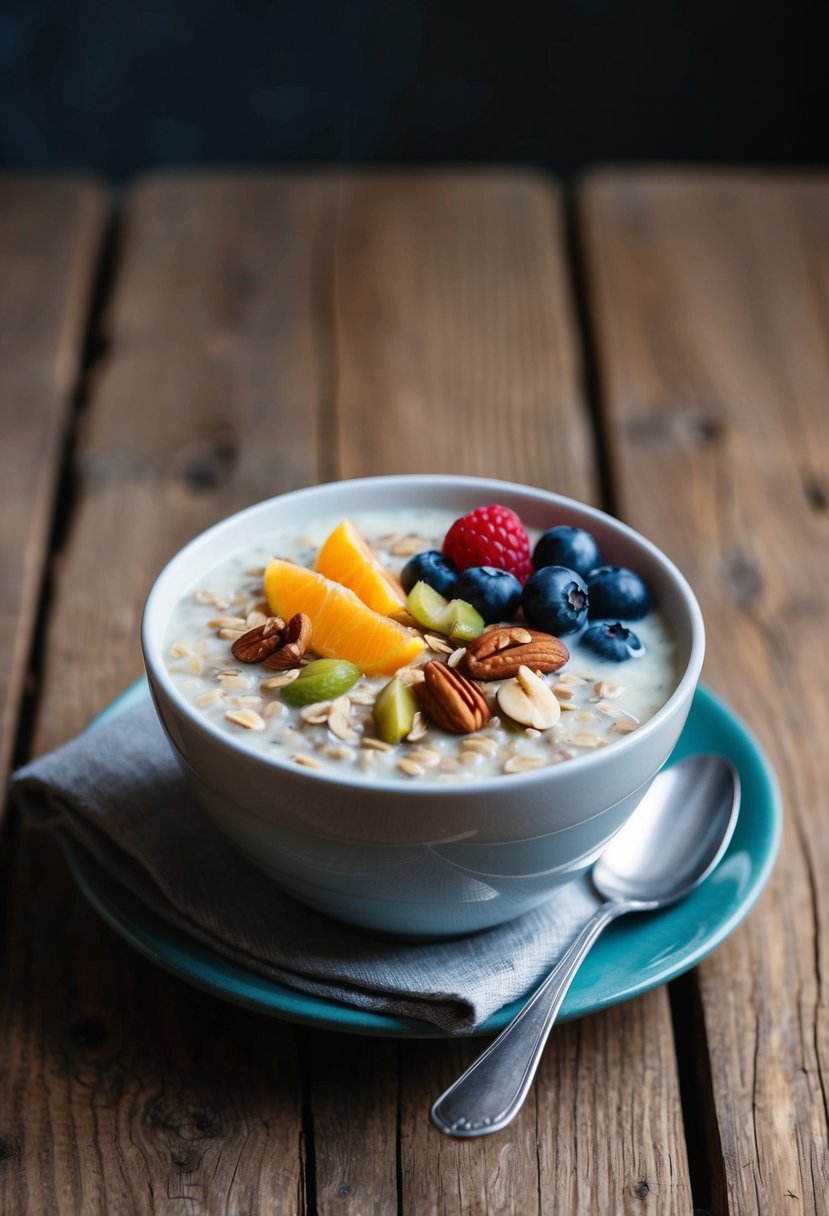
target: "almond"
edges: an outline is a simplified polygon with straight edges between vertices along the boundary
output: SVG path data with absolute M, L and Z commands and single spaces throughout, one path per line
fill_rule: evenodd
M 520 626 L 502 626 L 485 632 L 469 644 L 460 665 L 465 674 L 476 680 L 502 680 L 515 677 L 522 666 L 544 673 L 557 671 L 569 660 L 569 650 L 556 636 Z
M 508 680 L 498 689 L 497 698 L 499 707 L 513 720 L 527 727 L 542 731 L 550 728 L 558 721 L 561 711 L 559 703 L 550 687 L 528 667 L 522 665 L 518 670 L 516 678 Z
M 478 730 L 490 720 L 491 712 L 485 697 L 478 687 L 456 670 L 437 660 L 432 660 L 424 666 L 424 681 L 413 687 L 425 714 L 438 726 L 451 733 L 467 734 Z

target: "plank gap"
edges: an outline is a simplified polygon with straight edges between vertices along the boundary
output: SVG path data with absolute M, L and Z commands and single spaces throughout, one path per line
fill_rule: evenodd
M 304 1195 L 304 1211 L 310 1216 L 315 1216 L 318 1211 L 316 1178 L 317 1172 L 315 1129 L 313 1107 L 311 1052 L 313 1045 L 311 1041 L 313 1032 L 306 1027 L 295 1025 L 292 1029 L 297 1060 L 300 1091 L 300 1112 L 303 1142 L 303 1159 L 300 1164 Z
M 564 241 L 566 258 L 568 267 L 573 311 L 575 316 L 574 339 L 580 346 L 581 390 L 587 410 L 599 484 L 600 507 L 611 515 L 619 515 L 619 496 L 609 448 L 608 428 L 602 406 L 602 396 L 596 331 L 592 320 L 593 310 L 590 298 L 590 281 L 587 273 L 577 203 L 577 190 L 571 183 L 563 187 Z
M 12 756 L 12 769 L 18 768 L 31 757 L 33 740 L 40 702 L 48 625 L 53 601 L 55 563 L 67 541 L 79 492 L 75 462 L 81 418 L 88 400 L 91 372 L 105 346 L 102 330 L 102 321 L 114 278 L 120 219 L 114 208 L 107 219 L 101 240 L 83 333 L 78 373 L 71 393 L 69 412 L 62 439 L 53 512 L 35 617 L 32 639 Z M 10 807 L 3 829 L 10 836 L 16 834 L 18 816 L 14 807 Z
M 691 971 L 677 978 L 668 985 L 690 1182 L 695 1213 L 704 1213 L 713 1216 L 728 1216 L 727 1191 L 722 1148 L 717 1121 L 707 1037 L 699 987 L 695 972 Z

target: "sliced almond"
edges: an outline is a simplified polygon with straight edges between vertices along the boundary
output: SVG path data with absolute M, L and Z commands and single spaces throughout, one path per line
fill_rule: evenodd
M 266 727 L 266 722 L 259 714 L 249 708 L 229 711 L 225 714 L 225 718 L 235 724 L 252 731 L 263 731 Z
M 434 634 L 426 633 L 424 639 L 431 650 L 436 653 L 451 655 L 453 651 L 453 647 L 444 638 Z
M 270 691 L 278 689 L 291 683 L 298 678 L 300 672 L 300 668 L 294 668 L 285 671 L 277 675 L 269 677 L 261 682 L 260 689 L 264 691 Z
M 497 698 L 500 708 L 511 718 L 522 725 L 542 731 L 549 729 L 560 719 L 561 707 L 551 688 L 529 668 L 523 665 L 519 668 L 515 678 L 505 681 L 498 690 Z
M 359 737 L 350 719 L 351 702 L 347 696 L 342 696 L 333 701 L 327 720 L 329 730 L 338 738 L 344 741 L 353 741 Z

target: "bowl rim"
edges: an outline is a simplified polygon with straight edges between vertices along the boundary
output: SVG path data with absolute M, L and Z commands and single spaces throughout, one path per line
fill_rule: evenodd
M 316 483 L 256 502 L 227 516 L 194 536 L 165 563 L 153 582 L 143 608 L 140 631 L 143 658 L 154 702 L 160 691 L 200 734 L 221 750 L 262 770 L 336 787 L 401 797 L 405 801 L 413 796 L 453 797 L 513 791 L 556 779 L 556 774 L 589 771 L 599 773 L 625 751 L 638 747 L 685 703 L 689 704 L 701 674 L 705 650 L 705 628 L 701 609 L 691 586 L 674 562 L 653 542 L 619 518 L 593 505 L 543 488 L 491 478 L 443 473 L 389 474 Z M 273 504 L 309 498 L 335 487 L 352 494 L 366 488 L 399 488 L 401 484 L 415 486 L 429 485 L 477 490 L 494 502 L 497 495 L 546 501 L 610 527 L 649 554 L 673 583 L 687 612 L 691 633 L 689 659 L 673 693 L 654 715 L 632 732 L 614 741 L 612 746 L 573 757 L 566 762 L 508 775 L 500 774 L 463 783 L 417 783 L 302 768 L 286 759 L 257 752 L 199 713 L 174 682 L 163 660 L 163 639 L 151 629 L 157 603 L 179 566 L 223 532 L 235 528 L 244 517 L 266 512 Z M 228 551 L 220 561 L 238 551 L 238 546 Z

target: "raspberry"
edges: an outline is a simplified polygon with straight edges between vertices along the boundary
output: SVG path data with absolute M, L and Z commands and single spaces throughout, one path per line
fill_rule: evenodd
M 445 537 L 442 551 L 444 556 L 451 560 L 459 571 L 478 566 L 490 566 L 513 573 L 523 584 L 532 572 L 529 537 L 520 519 L 514 511 L 501 505 L 495 504 L 479 508 L 453 522 Z

